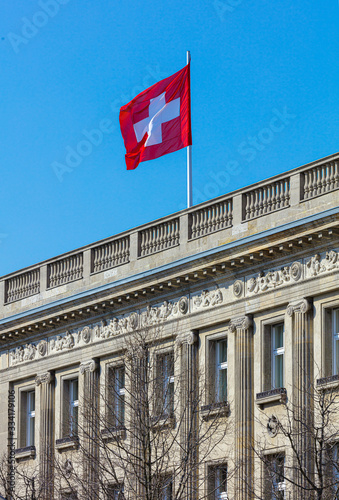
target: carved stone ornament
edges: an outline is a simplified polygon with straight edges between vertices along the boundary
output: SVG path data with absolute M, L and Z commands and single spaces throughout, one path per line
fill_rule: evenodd
M 87 326 L 83 328 L 82 333 L 82 338 L 83 340 L 86 344 L 90 342 L 91 338 L 91 331 L 89 327 Z
M 291 281 L 291 277 L 294 281 L 298 281 L 301 277 L 302 273 L 302 266 L 300 262 L 295 262 L 290 266 L 285 266 L 278 270 L 266 272 L 262 271 L 255 277 L 250 278 L 247 285 L 248 290 L 250 293 L 254 293 L 263 292 L 270 289 L 275 289 L 275 288 Z
M 194 331 L 190 331 L 188 332 L 182 333 L 177 336 L 176 340 L 176 344 L 179 346 L 183 345 L 184 344 L 192 345 L 198 341 L 198 336 Z
M 219 304 L 223 302 L 223 297 L 222 292 L 217 286 L 217 289 L 212 291 L 208 290 L 203 290 L 201 294 L 194 297 L 193 299 L 193 303 L 195 308 L 200 308 L 214 306 Z
M 99 365 L 97 361 L 98 360 L 92 359 L 91 360 L 84 362 L 83 361 L 80 365 L 80 374 L 82 374 L 82 375 L 86 372 L 93 372 L 98 369 Z
M 272 437 L 274 437 L 278 434 L 279 426 L 279 422 L 276 416 L 274 415 L 270 416 L 267 423 L 267 430 L 268 434 Z
M 25 346 L 21 346 L 17 347 L 14 351 L 11 352 L 11 364 L 14 365 L 27 361 L 33 360 L 35 358 L 36 354 L 36 346 L 33 344 L 25 344 Z
M 35 378 L 35 382 L 36 386 L 38 386 L 44 383 L 48 384 L 52 382 L 54 380 L 54 376 L 51 372 L 47 372 L 40 375 L 37 375 Z
M 304 298 L 300 300 L 293 302 L 290 303 L 287 308 L 287 313 L 290 317 L 295 313 L 302 313 L 304 314 L 308 312 L 311 308 L 311 303 L 306 299 Z
M 236 280 L 233 285 L 233 292 L 234 296 L 238 298 L 242 296 L 243 292 L 243 285 L 242 281 L 238 280 Z
M 185 296 L 184 296 L 180 298 L 179 303 L 179 309 L 180 313 L 184 315 L 187 314 L 188 310 L 189 302 L 188 303 L 188 298 Z
M 45 340 L 41 340 L 38 345 L 37 349 L 40 356 L 45 356 L 47 352 L 47 341 Z
M 232 332 L 235 332 L 237 328 L 238 329 L 249 329 L 252 325 L 252 319 L 248 316 L 244 316 L 242 317 L 236 318 L 230 321 L 229 328 Z
M 299 262 L 293 262 L 290 268 L 290 274 L 292 278 L 294 281 L 298 281 L 301 278 L 302 274 L 302 264 Z
M 322 273 L 331 271 L 335 269 L 339 269 L 339 254 L 335 250 L 331 250 L 326 252 L 325 258 L 322 259 L 320 254 L 316 254 L 310 258 L 306 265 L 309 270 L 312 277 L 317 276 Z
M 63 466 L 63 468 L 65 472 L 65 476 L 68 480 L 69 479 L 73 471 L 73 465 L 70 459 L 67 458 Z
M 56 336 L 56 339 L 52 339 L 51 344 L 51 348 L 54 350 L 58 351 L 66 349 L 70 349 L 74 347 L 75 343 L 74 340 L 74 336 L 68 331 L 66 331 L 66 333 L 64 337 L 60 336 L 61 335 Z
M 130 314 L 129 319 L 129 325 L 132 330 L 135 330 L 138 326 L 138 318 L 139 318 L 137 313 L 135 312 L 134 312 Z

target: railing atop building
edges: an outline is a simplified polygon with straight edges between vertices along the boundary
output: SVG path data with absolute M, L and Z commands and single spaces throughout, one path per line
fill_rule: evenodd
M 86 278 L 104 271 L 113 274 L 110 270 L 122 265 L 179 246 L 179 256 L 181 251 L 181 245 L 192 245 L 214 233 L 232 228 L 279 211 L 309 203 L 314 199 L 339 189 L 339 153 L 332 156 L 290 171 L 202 204 L 142 226 L 68 254 L 55 258 L 26 270 L 4 277 L 0 282 L 3 287 L 4 303 L 8 304 L 53 288 Z M 295 209 L 291 217 L 295 217 Z M 209 242 L 215 245 L 215 240 Z M 332 206 L 337 206 L 336 201 Z

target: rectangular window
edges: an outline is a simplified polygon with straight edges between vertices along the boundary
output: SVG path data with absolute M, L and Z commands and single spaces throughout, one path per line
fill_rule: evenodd
M 284 454 L 276 454 L 274 455 L 270 455 L 267 457 L 265 475 L 265 494 L 264 496 L 265 500 L 283 500 L 285 497 L 285 487 L 286 487 L 284 474 L 285 464 L 285 458 Z
M 219 340 L 209 342 L 210 351 L 209 355 L 210 359 L 209 366 L 210 388 L 210 403 L 225 402 L 227 401 L 227 370 L 228 366 L 227 357 L 227 337 Z
M 125 420 L 125 369 L 123 365 L 118 367 L 108 367 L 108 409 L 108 425 L 115 427 L 124 426 Z
M 61 492 L 60 496 L 60 500 L 76 500 L 78 499 L 77 492 L 75 491 L 68 491 L 64 492 Z
M 20 402 L 21 406 L 20 411 L 20 447 L 27 447 L 35 445 L 35 391 L 34 390 L 30 391 L 21 391 Z
M 122 484 L 116 484 L 114 485 L 109 485 L 107 488 L 107 494 L 106 496 L 107 500 L 123 500 L 125 499 L 124 492 L 124 488 Z
M 280 388 L 284 387 L 284 323 L 280 323 L 272 326 L 272 332 L 271 334 L 272 338 L 271 343 L 272 341 L 272 388 Z
M 78 408 L 79 404 L 78 393 L 78 378 L 64 380 L 63 385 L 63 433 L 64 437 L 69 436 L 77 436 L 78 432 Z
M 158 500 L 172 500 L 173 496 L 173 481 L 171 476 L 165 476 L 157 479 L 156 493 L 155 498 Z
M 332 360 L 333 373 L 331 374 L 335 375 L 339 374 L 339 309 L 334 309 L 332 315 L 332 325 L 333 347 L 333 362 Z
M 227 489 L 227 464 L 220 464 L 220 465 L 208 467 L 208 500 L 228 500 Z
M 160 415 L 164 414 L 167 415 L 172 415 L 174 411 L 174 355 L 173 351 L 172 351 L 157 355 L 157 378 L 156 383 L 158 387 L 158 403 L 157 414 Z

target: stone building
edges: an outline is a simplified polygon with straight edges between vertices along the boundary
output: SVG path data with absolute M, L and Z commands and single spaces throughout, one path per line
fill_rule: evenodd
M 285 498 L 289 499 L 334 498 L 338 476 L 335 411 L 329 413 L 329 421 L 323 423 L 323 439 L 332 461 L 326 465 L 326 478 L 319 478 L 318 459 L 313 430 L 319 423 L 319 403 L 330 400 L 335 409 L 339 374 L 339 155 L 334 155 L 220 197 L 3 277 L 0 282 L 0 449 L 4 459 L 2 473 L 7 479 L 7 498 L 79 498 L 151 498 L 220 499 Z M 141 481 L 145 461 L 130 462 L 104 473 L 102 466 L 121 445 L 123 459 L 132 450 L 131 457 L 140 458 L 144 422 L 140 428 L 141 412 L 152 430 L 144 437 L 164 446 L 156 497 L 147 496 L 149 483 Z M 311 483 L 318 486 L 323 480 L 325 496 L 317 497 Z M 201 434 L 210 426 L 213 431 L 208 441 L 201 440 Z M 150 383 L 144 391 L 150 365 L 155 386 Z M 151 485 L 157 465 L 154 459 L 149 478 Z M 82 493 L 81 484 L 88 485 L 87 493 Z M 152 449 L 151 458 L 161 452 Z

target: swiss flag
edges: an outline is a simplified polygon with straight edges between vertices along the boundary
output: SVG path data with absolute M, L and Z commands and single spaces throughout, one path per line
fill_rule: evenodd
M 192 144 L 190 110 L 190 66 L 189 64 L 173 75 L 155 84 L 141 93 L 120 109 L 120 126 L 126 149 L 126 160 L 127 170 L 135 169 L 140 162 L 154 159 L 188 146 Z

